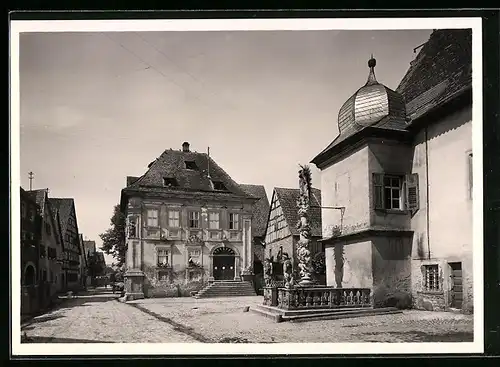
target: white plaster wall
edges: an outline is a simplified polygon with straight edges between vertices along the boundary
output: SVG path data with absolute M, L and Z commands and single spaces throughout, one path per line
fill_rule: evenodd
M 322 207 L 336 207 L 343 206 L 345 209 L 343 220 L 343 234 L 360 230 L 369 227 L 370 221 L 369 189 L 368 164 L 369 153 L 368 146 L 366 145 L 356 151 L 322 170 L 321 175 Z M 332 226 L 340 225 L 341 219 L 341 214 L 340 210 L 322 208 L 323 237 L 330 237 Z

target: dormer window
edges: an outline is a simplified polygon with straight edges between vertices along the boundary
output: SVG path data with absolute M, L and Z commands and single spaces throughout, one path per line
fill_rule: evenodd
M 168 177 L 164 177 L 163 180 L 163 186 L 168 187 L 174 187 L 178 186 L 177 180 L 174 178 Z
M 185 168 L 191 170 L 198 170 L 198 168 L 195 161 L 185 161 Z
M 227 191 L 227 189 L 223 183 L 218 181 L 213 181 L 213 184 L 214 190 L 221 191 Z

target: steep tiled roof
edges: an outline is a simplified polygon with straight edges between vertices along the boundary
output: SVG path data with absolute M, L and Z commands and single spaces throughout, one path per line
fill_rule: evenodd
M 74 200 L 71 198 L 49 198 L 49 201 L 53 208 L 59 212 L 60 221 L 62 233 L 66 233 L 67 228 L 69 219 L 71 215 L 74 203 Z
M 434 31 L 427 42 L 422 48 L 398 86 L 397 91 L 403 95 L 407 106 L 407 116 L 413 120 L 455 97 L 472 86 L 472 31 L 468 29 L 443 29 Z
M 239 196 L 249 198 L 248 194 L 211 158 L 209 158 L 207 154 L 188 151 L 165 150 L 156 160 L 151 163 L 147 172 L 134 182 L 131 183 L 125 190 L 132 189 L 147 192 L 198 192 L 219 194 L 223 197 L 228 195 Z M 177 184 L 169 187 L 164 186 L 164 178 L 174 179 Z M 213 184 L 218 182 L 222 183 L 227 190 L 225 191 L 215 190 Z M 194 162 L 197 168 L 195 169 L 187 169 L 185 165 L 186 161 Z M 211 180 L 207 177 L 209 172 Z
M 292 235 L 298 235 L 299 233 L 296 225 L 299 220 L 297 202 L 300 193 L 299 189 L 281 188 L 275 188 L 274 191 L 282 208 L 282 210 Z M 311 206 L 309 212 L 309 224 L 311 228 L 311 235 L 321 237 L 322 235 L 321 206 L 321 190 L 312 187 L 311 192 Z
M 24 190 L 21 186 L 20 191 L 21 198 L 27 202 L 31 202 L 30 203 L 35 205 L 38 209 L 39 207 L 39 205 L 36 200 L 36 197 L 32 192 Z
M 260 199 L 253 205 L 252 226 L 252 233 L 254 237 L 260 237 L 265 235 L 267 220 L 268 215 L 270 206 L 266 192 L 264 186 L 260 185 L 240 184 L 240 186 L 247 194 Z
M 28 196 L 32 201 L 36 202 L 38 206 L 39 206 L 43 214 L 43 209 L 45 204 L 45 200 L 47 192 L 47 189 L 40 189 L 36 190 L 26 191 L 26 192 Z

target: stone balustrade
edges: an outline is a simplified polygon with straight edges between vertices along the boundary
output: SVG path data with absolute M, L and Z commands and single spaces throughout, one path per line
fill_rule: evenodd
M 286 288 L 264 287 L 264 305 L 273 306 L 286 310 L 335 308 L 346 307 L 372 307 L 372 302 L 370 289 L 366 288 L 352 288 L 344 289 L 329 287 L 314 287 L 302 287 Z

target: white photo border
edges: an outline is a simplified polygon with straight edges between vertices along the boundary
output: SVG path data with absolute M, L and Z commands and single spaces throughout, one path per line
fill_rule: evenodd
M 472 29 L 473 99 L 473 177 L 474 181 L 473 222 L 474 333 L 474 342 L 436 343 L 311 343 L 255 344 L 194 344 L 189 343 L 175 344 L 148 344 L 144 343 L 124 344 L 91 343 L 85 344 L 21 344 L 20 297 L 20 266 L 20 246 L 11 246 L 11 283 L 12 356 L 113 355 L 261 355 L 368 354 L 449 354 L 484 353 L 483 276 L 483 201 L 479 199 L 483 196 L 482 147 L 482 21 L 481 17 L 451 18 L 442 17 L 438 18 L 329 18 L 307 19 L 243 19 L 107 20 L 10 21 L 10 88 L 11 128 L 10 132 L 11 204 L 11 244 L 20 244 L 20 199 L 19 195 L 20 179 L 20 143 L 19 38 L 21 32 L 94 32 L 189 31 L 218 31 L 293 30 L 369 30 Z

